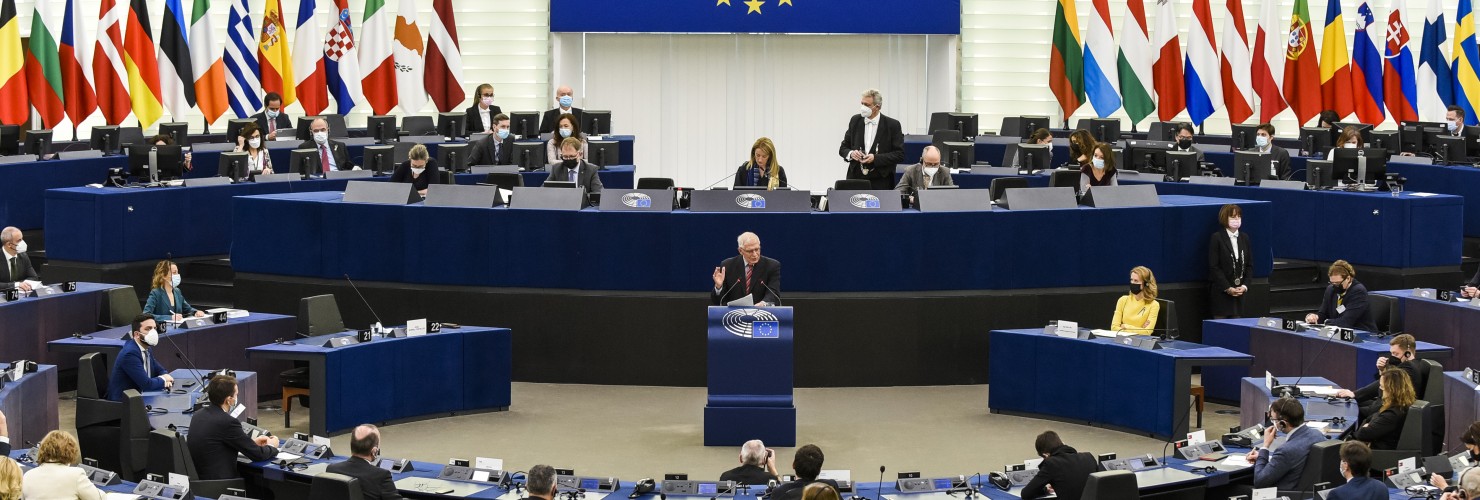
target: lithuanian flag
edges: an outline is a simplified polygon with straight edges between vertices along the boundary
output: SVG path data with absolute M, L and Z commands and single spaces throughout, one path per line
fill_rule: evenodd
M 1059 0 L 1056 11 L 1051 56 L 1050 79 L 1049 85 L 1060 104 L 1066 119 L 1084 103 L 1086 97 L 1083 78 L 1084 68 L 1081 36 L 1077 25 L 1078 19 L 1074 0 Z

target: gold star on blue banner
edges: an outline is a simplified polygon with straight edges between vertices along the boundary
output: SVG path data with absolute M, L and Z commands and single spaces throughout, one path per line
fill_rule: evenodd
M 716 6 L 723 5 L 731 5 L 730 0 L 717 0 Z
M 748 0 L 744 2 L 747 5 L 748 9 L 746 13 L 747 15 L 751 13 L 762 14 L 760 8 L 765 4 L 765 0 Z

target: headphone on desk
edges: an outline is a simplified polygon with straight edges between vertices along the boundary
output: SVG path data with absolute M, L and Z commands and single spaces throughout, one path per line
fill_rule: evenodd
M 1008 491 L 1011 487 L 1011 482 L 1004 473 L 993 471 L 988 474 L 988 481 L 995 487 L 1003 491 Z

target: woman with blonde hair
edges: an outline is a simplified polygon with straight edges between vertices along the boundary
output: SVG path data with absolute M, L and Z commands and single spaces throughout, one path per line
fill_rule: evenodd
M 739 167 L 734 177 L 734 187 L 755 186 L 765 186 L 768 191 L 787 187 L 786 174 L 779 162 L 774 144 L 768 137 L 761 137 L 752 145 L 752 158 Z
M 162 260 L 156 266 L 151 282 L 152 288 L 150 292 L 143 312 L 154 316 L 155 320 L 160 323 L 181 321 L 188 315 L 201 318 L 205 315 L 203 311 L 199 311 L 188 303 L 179 289 L 181 278 L 177 265 L 169 260 Z
M 1138 266 L 1130 270 L 1128 294 L 1119 298 L 1112 320 L 1111 327 L 1113 331 L 1144 335 L 1153 334 L 1159 311 L 1159 304 L 1156 300 L 1158 289 L 1153 273 L 1148 267 Z
M 22 484 L 23 497 L 28 500 L 102 500 L 106 496 L 89 479 L 86 472 L 77 466 L 81 460 L 79 443 L 75 437 L 63 431 L 52 431 L 46 435 L 38 446 L 37 467 L 24 474 Z
M 801 500 L 840 500 L 840 494 L 832 485 L 821 482 L 815 482 L 805 486 L 802 492 Z
M 7 457 L 0 457 L 0 500 L 20 500 L 22 497 L 22 473 L 17 463 Z
M 1380 379 L 1382 402 L 1380 409 L 1352 433 L 1352 439 L 1369 443 L 1370 447 L 1375 450 L 1391 450 L 1396 449 L 1407 411 L 1417 398 L 1407 371 L 1393 367 L 1383 369 Z

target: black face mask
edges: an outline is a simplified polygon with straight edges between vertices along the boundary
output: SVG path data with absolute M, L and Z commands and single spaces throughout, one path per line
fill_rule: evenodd
M 1192 139 L 1180 139 L 1176 142 L 1180 148 L 1185 149 L 1189 148 L 1193 145 Z
M 573 170 L 577 167 L 577 160 L 563 160 L 562 163 L 565 168 Z
M 1143 285 L 1141 284 L 1132 283 L 1128 285 L 1129 292 L 1133 295 L 1141 293 L 1143 289 Z

